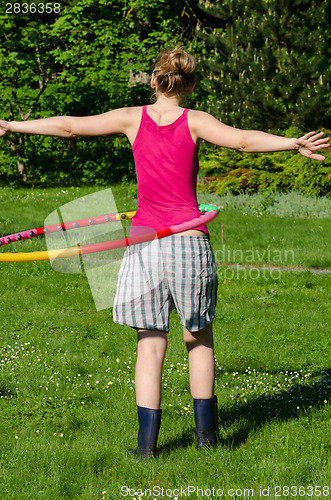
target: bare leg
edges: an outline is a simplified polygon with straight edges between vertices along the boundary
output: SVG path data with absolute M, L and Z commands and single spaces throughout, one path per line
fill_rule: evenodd
M 162 390 L 162 373 L 163 363 L 167 347 L 167 333 L 162 331 L 144 330 L 142 329 L 138 331 L 138 340 L 137 359 L 135 375 L 136 402 L 139 407 L 154 409 L 160 409 Z
M 189 361 L 190 386 L 191 394 L 194 399 L 209 399 L 214 397 L 214 380 L 215 374 L 212 325 L 210 323 L 207 327 L 197 332 L 189 332 L 185 327 L 183 330 L 184 341 L 188 351 Z

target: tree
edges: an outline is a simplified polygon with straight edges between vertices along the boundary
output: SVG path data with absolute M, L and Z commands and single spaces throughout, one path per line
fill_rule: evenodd
M 186 2 L 158 0 L 131 0 L 124 2 L 117 0 L 72 0 L 65 4 L 61 3 L 61 12 L 49 15 L 36 13 L 24 15 L 3 14 L 0 18 L 0 69 L 0 99 L 3 120 L 23 120 L 61 114 L 77 116 L 100 113 L 116 107 L 144 102 L 149 94 L 146 79 L 156 55 L 161 46 L 178 42 L 181 37 L 183 20 L 181 14 Z M 35 136 L 5 136 L 9 149 L 0 144 L 0 179 L 6 183 L 14 181 L 14 163 L 16 162 L 20 183 L 48 185 L 56 183 L 69 184 L 80 182 L 91 183 L 103 183 L 119 179 L 125 174 L 134 173 L 131 150 L 126 140 L 119 137 L 92 139 L 84 138 L 66 141 L 54 138 L 42 138 Z
M 47 86 L 52 78 L 53 68 L 53 59 L 49 52 L 49 42 L 45 28 L 48 24 L 36 27 L 36 22 L 31 21 L 26 15 L 20 16 L 12 16 L 8 14 L 0 16 L 0 37 L 1 41 L 0 54 L 0 89 L 3 113 L 7 108 L 7 116 L 3 117 L 12 120 L 27 120 L 33 115 Z M 27 177 L 25 163 L 25 147 L 26 141 L 24 135 L 13 137 L 6 136 L 4 139 L 10 147 L 16 160 L 20 183 L 27 183 Z
M 198 26 L 200 38 L 205 41 L 205 52 L 202 62 L 205 76 L 202 83 L 203 93 L 202 107 L 210 109 L 228 124 L 243 128 L 282 129 L 295 125 L 307 128 L 330 127 L 330 71 L 329 56 L 330 38 L 329 21 L 327 17 L 328 0 L 317 1 L 311 0 L 225 0 L 221 2 L 200 0 L 200 8 L 210 16 L 214 16 L 213 24 Z

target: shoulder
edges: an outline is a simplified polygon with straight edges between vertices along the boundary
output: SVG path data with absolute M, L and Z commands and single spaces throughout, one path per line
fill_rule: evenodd
M 138 107 L 129 107 L 117 108 L 109 111 L 100 116 L 101 118 L 109 124 L 109 127 L 113 127 L 117 128 L 117 133 L 123 133 L 127 135 L 132 135 L 132 130 L 135 130 L 139 125 L 141 119 L 142 113 L 142 106 Z
M 124 111 L 123 112 L 127 114 L 127 116 L 136 116 L 140 115 L 141 117 L 143 106 L 134 106 L 130 107 L 120 108 Z
M 193 110 L 189 109 L 188 117 L 194 124 L 197 123 L 213 121 L 218 121 L 217 119 L 210 114 L 206 112 L 198 110 Z
M 108 113 L 113 113 L 112 118 L 120 124 L 120 132 L 124 133 L 128 138 L 132 145 L 138 132 L 141 121 L 143 106 L 139 106 L 137 107 L 131 107 L 119 108 Z
M 219 120 L 210 114 L 206 112 L 198 110 L 189 110 L 188 115 L 188 119 L 190 127 L 192 126 L 196 131 L 197 131 L 206 126 L 207 125 L 213 124 L 220 123 Z
M 218 124 L 220 124 L 219 120 L 218 120 L 210 114 L 206 112 L 198 110 L 189 110 L 187 117 L 190 130 L 192 137 L 195 141 L 200 138 L 204 138 L 204 133 L 206 130 L 206 128 L 214 127 Z
M 129 125 L 131 122 L 135 120 L 140 118 L 142 114 L 142 107 L 140 106 L 138 107 L 128 107 L 118 108 L 111 111 L 109 111 L 109 115 L 117 116 L 119 118 L 125 123 Z

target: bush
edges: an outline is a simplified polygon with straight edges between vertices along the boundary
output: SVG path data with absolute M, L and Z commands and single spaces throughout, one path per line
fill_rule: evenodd
M 265 190 L 280 191 L 289 191 L 293 190 L 316 196 L 331 196 L 331 154 L 326 152 L 326 160 L 322 162 L 310 160 L 293 152 L 284 152 L 269 154 L 248 154 L 226 149 L 220 149 L 204 156 L 200 162 L 200 175 L 198 189 L 201 191 L 206 190 L 217 195 L 222 195 L 228 192 L 235 194 L 244 193 L 250 194 Z M 299 136 L 301 132 L 292 127 L 283 134 L 288 137 Z

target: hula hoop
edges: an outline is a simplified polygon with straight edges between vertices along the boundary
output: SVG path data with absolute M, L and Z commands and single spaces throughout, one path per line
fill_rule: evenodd
M 112 241 L 87 245 L 47 251 L 28 252 L 20 253 L 9 253 L 0 254 L 0 261 L 5 262 L 40 261 L 61 258 L 65 258 L 74 256 L 99 252 L 120 248 L 150 241 L 155 239 L 159 239 L 195 228 L 200 225 L 208 223 L 215 219 L 219 212 L 217 207 L 209 205 L 203 205 L 204 214 L 199 217 L 183 223 L 171 226 L 167 228 L 136 236 L 128 237 Z
M 19 232 L 14 234 L 7 235 L 0 238 L 0 246 L 14 242 L 19 241 L 26 239 L 30 239 L 34 237 L 51 233 L 65 231 L 76 228 L 89 226 L 97 224 L 107 223 L 117 221 L 122 221 L 132 219 L 136 212 L 134 210 L 129 212 L 124 212 L 86 219 L 79 220 L 70 222 L 61 223 L 61 224 L 37 228 Z

